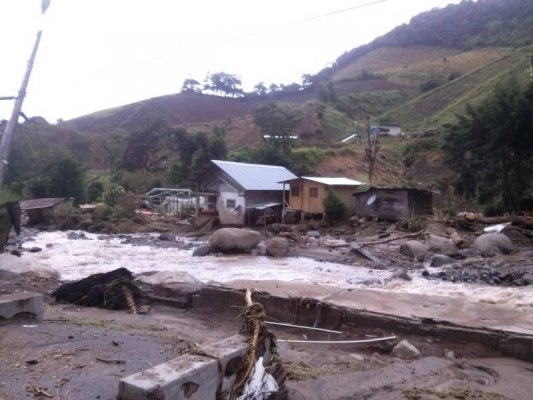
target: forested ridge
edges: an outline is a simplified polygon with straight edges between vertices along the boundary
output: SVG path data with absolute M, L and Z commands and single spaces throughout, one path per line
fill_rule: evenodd
M 203 82 L 188 78 L 181 86 L 181 92 L 101 111 L 73 120 L 51 124 L 39 117 L 32 117 L 18 127 L 13 144 L 7 185 L 0 193 L 0 200 L 46 197 L 75 197 L 78 202 L 105 202 L 119 214 L 135 203 L 135 198 L 155 187 L 180 187 L 193 170 L 214 159 L 286 166 L 297 175 L 342 176 L 384 186 L 390 185 L 423 188 L 454 195 L 460 194 L 494 213 L 528 207 L 533 197 L 531 169 L 532 108 L 528 58 L 533 52 L 533 0 L 480 0 L 468 1 L 423 13 L 367 45 L 359 47 L 339 57 L 333 65 L 315 75 L 303 74 L 301 84 L 282 85 L 258 83 L 253 93 L 243 93 L 239 78 L 224 72 L 209 74 Z M 382 140 L 374 147 L 380 151 L 369 157 L 370 124 L 400 124 L 406 136 Z M 451 196 L 446 205 L 452 213 L 456 203 Z M 505 115 L 516 115 L 515 120 L 506 119 Z M 102 217 L 111 215 L 108 209 Z
M 464 50 L 469 50 L 482 47 L 495 46 L 524 47 L 533 43 L 533 2 L 529 0 L 479 0 L 475 2 L 471 0 L 464 0 L 460 3 L 455 5 L 449 5 L 441 9 L 434 9 L 420 14 L 412 18 L 409 24 L 399 26 L 368 44 L 354 49 L 340 56 L 331 68 L 332 72 L 342 68 L 349 64 L 359 57 L 377 48 L 389 46 L 398 47 L 418 45 L 423 45 L 454 48 Z

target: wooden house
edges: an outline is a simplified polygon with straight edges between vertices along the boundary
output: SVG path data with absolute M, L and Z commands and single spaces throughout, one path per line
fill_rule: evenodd
M 427 215 L 432 215 L 433 211 L 432 202 L 432 192 L 425 190 L 410 188 L 380 188 L 372 187 L 363 192 L 354 193 L 356 209 L 356 216 L 364 218 L 370 218 L 380 220 L 398 221 L 404 218 L 412 218 L 416 216 Z
M 217 220 L 223 225 L 239 225 L 254 224 L 259 222 L 266 223 L 267 219 L 272 222 L 281 220 L 281 210 L 284 200 L 284 186 L 281 181 L 296 178 L 296 176 L 284 167 L 267 165 L 241 163 L 226 161 L 213 160 L 193 173 L 185 183 L 194 187 L 196 202 L 195 212 L 196 216 L 196 225 L 201 225 L 210 220 Z M 203 201 L 204 206 L 200 207 Z
M 28 216 L 28 224 L 47 223 L 53 223 L 57 222 L 57 219 L 69 212 L 69 211 L 73 206 L 73 198 L 38 198 L 40 199 L 25 200 L 20 202 L 20 209 Z
M 289 186 L 288 191 L 289 193 L 287 205 L 284 209 L 284 214 L 288 216 L 297 214 L 299 219 L 304 219 L 310 217 L 316 217 L 321 218 L 324 214 L 324 207 L 323 203 L 328 191 L 332 191 L 342 202 L 346 207 L 350 214 L 355 213 L 355 202 L 353 197 L 353 193 L 359 186 L 364 184 L 363 182 L 342 177 L 302 177 L 284 181 L 283 183 Z

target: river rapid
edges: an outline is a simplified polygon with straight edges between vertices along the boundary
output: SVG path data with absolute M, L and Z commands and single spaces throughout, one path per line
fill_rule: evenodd
M 455 283 L 438 280 L 429 280 L 421 276 L 421 270 L 409 272 L 413 280 L 391 279 L 392 271 L 374 270 L 362 265 L 347 265 L 320 261 L 303 257 L 290 257 L 279 259 L 261 256 L 241 255 L 215 255 L 203 257 L 192 257 L 193 250 L 204 242 L 178 237 L 181 246 L 156 247 L 149 242 L 159 235 L 137 234 L 130 237 L 138 239 L 147 238 L 146 245 L 132 244 L 122 236 L 104 236 L 88 233 L 74 232 L 80 239 L 71 239 L 73 232 L 41 232 L 23 242 L 23 248 L 40 247 L 41 251 L 24 253 L 25 258 L 55 269 L 61 274 L 61 280 L 68 281 L 82 279 L 92 274 L 110 271 L 123 266 L 134 273 L 154 271 L 182 271 L 205 283 L 226 283 L 236 280 L 279 280 L 288 282 L 335 286 L 341 288 L 361 288 L 384 291 L 435 295 L 467 298 L 474 301 L 505 306 L 525 312 L 533 312 L 533 286 L 517 287 L 490 286 L 485 284 Z M 428 267 L 432 272 L 439 270 Z

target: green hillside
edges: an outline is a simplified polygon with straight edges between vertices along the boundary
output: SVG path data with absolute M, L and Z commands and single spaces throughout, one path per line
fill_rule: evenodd
M 491 62 L 441 85 L 402 105 L 379 116 L 378 119 L 383 122 L 393 122 L 401 124 L 407 129 L 414 129 L 435 128 L 452 119 L 454 114 L 461 112 L 465 104 L 469 102 L 475 102 L 477 98 L 482 97 L 490 91 L 496 81 L 512 73 L 524 73 L 527 69 L 527 59 L 524 51 L 510 52 L 496 61 Z
M 443 125 L 453 122 L 469 103 L 474 104 L 491 95 L 494 86 L 509 76 L 526 77 L 528 73 L 528 56 L 533 55 L 533 2 L 529 0 L 465 0 L 458 4 L 426 12 L 368 44 L 354 49 L 340 56 L 333 65 L 314 75 L 304 75 L 302 84 L 295 83 L 244 94 L 240 97 L 210 95 L 197 90 L 158 97 L 97 112 L 55 125 L 33 120 L 24 123 L 15 139 L 10 176 L 12 190 L 29 196 L 53 195 L 45 190 L 51 185 L 48 173 L 56 160 L 71 157 L 87 171 L 92 183 L 111 182 L 137 192 L 154 185 L 177 185 L 189 168 L 207 157 L 224 156 L 240 161 L 281 163 L 290 161 L 293 167 L 308 174 L 340 176 L 364 180 L 368 164 L 365 157 L 366 122 L 400 124 L 407 137 L 383 140 L 377 164 L 374 183 L 382 185 L 407 185 L 437 189 L 449 186 L 454 176 L 443 166 L 443 157 L 438 148 Z M 293 142 L 293 160 L 283 160 L 265 153 L 261 130 L 254 122 L 254 110 L 272 102 L 299 113 L 298 124 L 291 134 L 300 137 Z M 363 140 L 345 143 L 341 140 L 357 133 Z

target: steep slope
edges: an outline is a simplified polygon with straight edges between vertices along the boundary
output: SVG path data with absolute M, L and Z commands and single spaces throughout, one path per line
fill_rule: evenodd
M 147 100 L 113 109 L 105 110 L 64 122 L 65 125 L 81 132 L 105 133 L 116 129 L 133 130 L 148 126 L 159 118 L 171 125 L 177 125 L 206 122 L 216 120 L 222 120 L 244 116 L 250 112 L 254 103 L 246 99 L 238 99 L 190 93 L 181 93 L 172 95 L 163 96 Z
M 479 90 L 493 80 L 498 78 L 504 72 L 521 64 L 525 67 L 525 59 L 521 53 L 514 53 L 509 51 L 506 55 L 495 61 L 491 62 L 440 86 L 395 109 L 388 112 L 378 118 L 382 121 L 394 122 L 401 124 L 407 128 L 434 127 L 439 119 L 433 118 L 438 114 L 443 115 L 447 113 L 452 114 L 467 102 L 473 100 L 479 96 Z
M 248 93 L 240 99 L 189 93 L 162 96 L 77 118 L 57 125 L 57 138 L 69 131 L 69 140 L 58 139 L 56 143 L 64 143 L 67 150 L 92 168 L 101 169 L 116 167 L 116 159 L 123 157 L 126 145 L 137 132 L 151 126 L 160 120 L 171 126 L 182 126 L 191 134 L 199 132 L 212 133 L 214 125 L 226 129 L 226 140 L 230 150 L 258 146 L 262 140 L 250 112 L 256 107 L 269 101 L 284 102 L 303 110 L 303 122 L 293 133 L 301 136 L 296 146 L 331 148 L 333 156 L 317 165 L 315 173 L 323 175 L 341 175 L 365 181 L 364 142 L 347 146 L 340 141 L 355 132 L 365 137 L 367 116 L 373 121 L 401 124 L 404 131 L 433 131 L 430 140 L 417 147 L 418 138 L 394 139 L 383 142 L 375 176 L 377 184 L 411 184 L 434 188 L 439 174 L 449 178 L 442 166 L 442 158 L 435 149 L 439 141 L 438 132 L 442 124 L 452 121 L 455 115 L 468 103 L 489 95 L 491 88 L 505 76 L 526 74 L 528 55 L 533 53 L 533 46 L 526 47 L 533 39 L 533 2 L 529 0 L 466 0 L 458 4 L 420 14 L 408 24 L 396 28 L 384 36 L 340 56 L 332 66 L 311 77 L 304 87 L 295 84 L 264 94 Z M 159 167 L 152 172 L 165 173 L 165 169 L 177 160 L 180 144 L 171 138 L 160 138 L 164 148 L 155 148 L 150 156 Z M 32 161 L 24 159 L 26 165 Z

